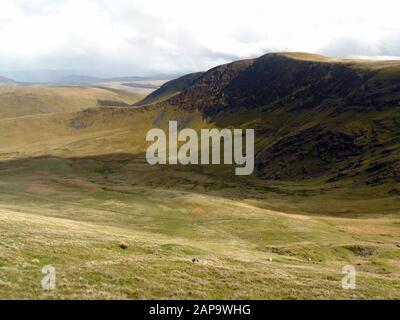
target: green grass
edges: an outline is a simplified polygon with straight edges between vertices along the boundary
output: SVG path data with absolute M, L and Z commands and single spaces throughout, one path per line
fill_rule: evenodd
M 170 169 L 147 166 L 142 157 L 118 159 L 108 157 L 77 159 L 54 158 L 50 157 L 2 162 L 0 172 L 0 298 L 127 299 L 160 298 L 174 299 L 191 298 L 279 298 L 335 299 L 342 298 L 399 298 L 400 251 L 396 243 L 399 238 L 399 216 L 343 218 L 316 215 L 304 215 L 268 209 L 269 200 L 276 208 L 279 200 L 283 207 L 288 206 L 295 196 L 281 193 L 283 186 L 262 190 L 247 186 L 243 190 L 238 181 L 230 182 L 237 188 L 224 189 L 219 187 L 220 176 L 197 172 L 185 167 Z M 57 268 L 57 291 L 45 291 L 40 288 L 41 268 L 48 263 Z M 341 290 L 341 266 L 352 263 L 358 270 L 357 290 Z M 171 176 L 183 183 L 172 189 Z M 118 248 L 122 240 L 130 244 L 126 251 Z M 206 186 L 212 183 L 216 184 L 215 190 Z M 256 197 L 261 191 L 263 195 L 262 200 Z M 300 193 L 299 198 L 311 198 Z M 288 186 L 289 191 L 297 186 Z
M 62 87 L 23 86 L 22 86 L 0 86 L 0 119 L 31 116 L 43 114 L 74 112 L 88 108 L 99 107 L 103 105 L 100 101 L 113 101 L 114 104 L 132 104 L 142 97 L 140 93 L 136 93 L 135 95 L 121 92 L 115 92 L 100 88 L 93 88 L 89 87 L 85 88 L 72 86 Z

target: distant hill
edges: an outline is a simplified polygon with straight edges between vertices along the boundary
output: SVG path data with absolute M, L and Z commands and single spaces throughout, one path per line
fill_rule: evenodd
M 11 84 L 15 83 L 15 81 L 11 79 L 4 77 L 0 76 L 0 84 Z
M 182 81 L 185 77 L 167 83 L 139 103 L 144 104 L 166 100 L 160 104 L 174 106 L 187 111 L 200 110 L 205 118 L 221 127 L 235 126 L 256 129 L 256 161 L 259 174 L 264 178 L 286 180 L 316 178 L 329 182 L 345 180 L 356 183 L 362 182 L 371 185 L 392 185 L 400 182 L 400 61 L 342 60 L 304 53 L 271 53 L 255 59 L 240 61 L 216 67 L 202 74 L 188 75 L 190 81 Z
M 44 84 L 63 85 L 67 84 L 80 85 L 87 85 L 106 82 L 125 82 L 153 80 L 169 80 L 174 79 L 180 76 L 175 74 L 157 74 L 146 76 L 135 76 L 113 77 L 100 77 L 89 75 L 76 73 L 76 71 L 62 70 L 30 70 L 14 71 L 10 73 L 11 77 L 15 79 L 20 83 L 29 84 Z
M 149 83 L 142 83 L 129 82 L 125 83 L 121 83 L 122 86 L 130 87 L 135 88 L 155 89 L 158 89 L 160 86 Z
M 175 79 L 181 76 L 181 74 L 151 74 L 153 75 L 145 76 L 130 76 L 122 77 L 102 78 L 99 80 L 103 81 L 107 81 L 105 82 L 112 81 L 125 82 L 134 81 L 138 81 L 153 80 L 157 79 L 158 80 L 168 80 Z

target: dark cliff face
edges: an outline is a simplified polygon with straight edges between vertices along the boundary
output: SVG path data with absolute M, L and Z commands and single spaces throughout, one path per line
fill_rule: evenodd
M 344 64 L 325 63 L 310 61 L 299 61 L 275 54 L 268 54 L 257 59 L 240 61 L 214 68 L 207 72 L 191 86 L 178 95 L 168 100 L 170 104 L 177 105 L 187 108 L 195 108 L 203 110 L 206 115 L 215 115 L 223 110 L 243 107 L 248 108 L 278 104 L 289 105 L 299 108 L 309 108 L 319 104 L 326 99 L 344 98 L 355 90 L 359 89 L 368 76 L 367 74 L 361 75 Z
M 178 94 L 168 99 L 165 103 L 187 110 L 199 109 L 206 118 L 221 127 L 231 126 L 256 129 L 256 164 L 259 175 L 269 179 L 303 179 L 321 177 L 330 182 L 346 179 L 358 179 L 370 185 L 400 182 L 400 68 L 398 64 L 370 64 L 352 61 L 339 61 L 304 59 L 298 59 L 282 54 L 268 54 L 256 59 L 240 61 L 214 68 L 206 72 Z
M 263 106 L 273 103 L 279 103 L 283 105 L 294 103 L 299 107 L 311 107 L 319 104 L 328 97 L 332 99 L 346 96 L 355 88 L 359 87 L 362 82 L 359 76 L 352 70 L 344 65 L 328 63 L 318 63 L 307 61 L 299 61 L 276 55 L 268 55 L 260 58 L 250 67 L 246 70 L 238 77 L 232 81 L 225 91 L 229 105 L 237 107 L 244 106 L 244 107 Z
M 181 93 L 167 100 L 167 102 L 172 105 L 180 106 L 186 109 L 199 109 L 205 112 L 210 111 L 215 114 L 217 112 L 222 110 L 222 107 L 226 106 L 224 99 L 224 94 L 226 87 L 230 85 L 237 77 L 253 63 L 253 60 L 244 60 L 220 66 L 207 71 L 188 88 Z

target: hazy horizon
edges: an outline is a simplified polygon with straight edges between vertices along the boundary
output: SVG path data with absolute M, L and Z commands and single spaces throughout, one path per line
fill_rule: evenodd
M 79 82 L 80 77 L 83 84 L 85 81 L 110 80 L 120 78 L 132 78 L 136 77 L 140 80 L 139 78 L 148 79 L 162 79 L 169 80 L 181 76 L 187 72 L 177 73 L 157 73 L 157 72 L 145 74 L 119 73 L 112 73 L 108 74 L 98 73 L 92 70 L 88 70 L 48 69 L 32 69 L 30 70 L 24 70 L 6 71 L 0 74 L 0 76 L 22 83 L 66 83 L 69 79 L 73 82 Z

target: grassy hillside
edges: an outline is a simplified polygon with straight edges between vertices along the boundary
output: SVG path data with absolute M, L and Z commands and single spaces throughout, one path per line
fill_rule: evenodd
M 202 122 L 200 113 L 189 114 L 175 110 L 170 110 L 154 108 L 143 109 L 111 107 L 85 109 L 77 112 L 36 115 L 16 118 L 1 119 L 0 134 L 2 138 L 0 142 L 0 159 L 9 159 L 45 155 L 53 155 L 65 157 L 108 154 L 117 153 L 133 153 L 144 152 L 146 148 L 145 136 L 148 130 L 161 125 L 165 128 L 168 124 L 168 119 L 172 118 L 183 121 L 189 121 L 194 128 L 198 128 Z
M 34 115 L 38 114 L 59 113 L 71 112 L 100 106 L 99 101 L 120 102 L 131 104 L 143 97 L 140 94 L 132 95 L 100 88 L 78 87 L 52 87 L 30 86 L 0 86 L 0 119 Z
M 170 118 L 196 129 L 210 127 L 214 125 L 204 120 L 201 113 L 197 111 L 188 112 L 172 107 L 168 108 L 154 106 L 143 108 L 97 108 L 80 111 L 75 113 L 40 115 L 13 119 L 1 119 L 0 159 L 4 161 L 20 159 L 32 159 L 32 157 L 54 157 L 62 162 L 66 159 L 103 156 L 112 158 L 121 154 L 136 155 L 144 162 L 143 155 L 147 146 L 145 137 L 148 130 L 155 127 L 163 127 L 166 131 Z M 169 176 L 153 177 L 160 180 L 155 185 L 169 182 L 172 188 L 182 190 L 193 185 L 197 185 L 196 176 L 198 172 L 216 177 L 217 182 L 205 188 L 199 187 L 198 191 L 208 190 L 214 193 L 221 189 L 232 193 L 239 197 L 249 197 L 259 199 L 268 199 L 265 204 L 268 208 L 297 213 L 312 213 L 355 216 L 360 213 L 374 216 L 380 213 L 391 214 L 398 212 L 398 195 L 387 191 L 397 188 L 395 184 L 382 184 L 372 188 L 366 184 L 352 185 L 352 181 L 326 181 L 325 177 L 303 180 L 267 180 L 256 175 L 240 179 L 234 175 L 234 166 L 195 166 L 193 167 L 177 167 L 178 172 L 172 169 Z M 182 169 L 188 171 L 188 177 L 193 170 L 196 174 L 183 181 L 173 178 L 176 173 L 179 177 Z M 369 203 L 364 199 L 368 193 Z M 15 166 L 20 166 L 21 162 L 15 162 Z M 128 158 L 127 162 L 135 161 Z

